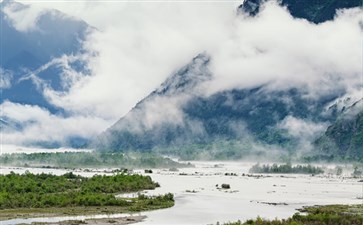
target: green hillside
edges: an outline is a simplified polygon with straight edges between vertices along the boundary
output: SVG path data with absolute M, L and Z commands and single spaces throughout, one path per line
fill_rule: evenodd
M 317 139 L 314 143 L 315 147 L 319 154 L 330 156 L 339 157 L 343 159 L 347 159 L 362 160 L 363 158 L 363 111 L 355 116 L 347 116 L 338 120 L 328 128 L 324 135 Z

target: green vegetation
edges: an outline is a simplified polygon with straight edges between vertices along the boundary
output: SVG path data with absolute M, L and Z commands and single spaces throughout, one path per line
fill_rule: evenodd
M 306 160 L 316 161 L 317 160 L 330 160 L 328 159 L 358 161 L 363 162 L 363 111 L 355 116 L 347 115 L 339 119 L 333 124 L 328 128 L 324 135 L 317 139 L 314 143 L 316 155 L 315 156 L 307 157 Z
M 103 207 L 108 206 L 112 207 L 116 206 L 123 211 L 137 211 L 170 207 L 174 205 L 173 195 L 169 194 L 153 197 L 148 197 L 144 195 L 140 195 L 136 198 L 119 198 L 115 197 L 115 193 L 132 192 L 148 189 L 153 189 L 159 186 L 158 183 L 153 182 L 149 176 L 133 175 L 129 175 L 121 173 L 113 176 L 98 175 L 88 178 L 69 173 L 59 176 L 48 174 L 44 174 L 35 175 L 28 172 L 22 175 L 11 173 L 7 175 L 0 175 L 0 218 L 3 213 L 9 213 L 9 209 L 17 209 L 14 213 L 26 208 L 34 209 L 55 208 L 64 208 L 68 207 L 72 208 L 83 207 Z
M 363 173 L 362 170 L 360 170 L 358 166 L 355 166 L 352 174 L 353 177 L 361 177 Z
M 159 124 L 151 129 L 140 132 L 131 132 L 128 128 L 130 118 L 139 118 L 137 111 L 144 110 L 145 102 L 153 101 L 154 95 L 149 96 L 139 103 L 138 107 L 130 111 L 130 115 L 135 116 L 120 119 L 114 126 L 99 136 L 92 146 L 99 150 L 150 152 L 155 152 L 179 157 L 184 160 L 228 160 L 243 159 L 255 157 L 278 161 L 283 157 L 288 157 L 292 160 L 300 160 L 303 149 L 306 144 L 304 140 L 291 134 L 288 129 L 284 129 L 280 124 L 289 117 L 304 121 L 308 120 L 314 123 L 339 123 L 340 116 L 349 111 L 343 112 L 333 107 L 326 114 L 326 106 L 339 96 L 332 96 L 319 99 L 306 98 L 304 93 L 297 89 L 291 89 L 283 91 L 267 91 L 264 87 L 252 88 L 254 89 L 233 90 L 219 93 L 206 97 L 198 97 L 190 99 L 183 108 L 188 126 L 176 125 L 167 121 Z M 327 146 L 318 146 L 308 154 L 303 154 L 303 157 L 312 161 L 321 161 L 314 155 L 322 155 L 328 157 L 322 159 L 337 162 L 358 161 L 363 160 L 363 135 L 363 123 L 359 122 L 363 117 L 358 116 L 357 120 L 347 123 L 349 127 L 344 124 L 333 132 L 337 135 L 329 136 L 324 142 Z M 314 2 L 305 0 L 296 2 L 301 2 L 303 6 L 312 5 L 327 5 L 324 1 Z M 350 109 L 349 114 L 354 114 Z M 333 4 L 339 4 L 339 0 Z
M 100 152 L 66 152 L 62 153 L 40 153 L 24 154 L 26 153 L 18 154 L 6 154 L 0 155 L 0 165 L 5 166 L 34 167 L 47 167 L 78 168 L 130 168 L 167 168 L 186 167 L 191 165 L 179 163 L 170 159 L 155 154 L 147 153 L 127 153 L 129 154 L 122 153 Z
M 203 148 L 194 148 L 192 152 L 201 150 L 209 155 L 207 150 L 212 150 L 211 156 L 230 159 L 241 158 L 240 155 L 244 156 L 249 152 L 259 152 L 273 155 L 272 150 L 281 149 L 286 150 L 286 154 L 295 152 L 299 146 L 299 138 L 293 136 L 285 129 L 278 125 L 288 116 L 304 120 L 308 118 L 315 122 L 335 122 L 336 116 L 329 116 L 322 118 L 322 112 L 326 112 L 326 105 L 334 99 L 317 99 L 307 98 L 299 89 L 292 89 L 281 91 L 271 91 L 262 86 L 257 88 L 247 89 L 235 89 L 223 92 L 219 92 L 209 96 L 191 98 L 182 108 L 183 112 L 186 116 L 184 125 L 177 125 L 166 121 L 141 132 L 133 132 L 129 130 L 130 119 L 141 119 L 138 112 L 143 112 L 146 103 L 154 100 L 155 95 L 164 93 L 154 93 L 144 99 L 130 112 L 130 116 L 122 118 L 113 126 L 97 138 L 92 146 L 96 149 L 103 150 L 123 151 L 134 150 L 149 152 L 156 148 L 179 148 L 199 146 Z M 226 148 L 219 148 L 219 142 L 224 142 Z M 185 72 L 181 70 L 178 74 L 182 76 Z M 200 56 L 202 61 L 207 57 Z M 228 144 L 232 145 L 231 152 Z
M 363 205 L 330 205 L 326 206 L 321 206 L 307 207 L 300 211 L 307 213 L 303 215 L 298 212 L 291 217 L 287 219 L 278 220 L 278 219 L 273 220 L 269 220 L 263 219 L 259 217 L 254 220 L 248 220 L 244 222 L 239 221 L 230 223 L 226 223 L 223 225 L 363 225 Z
M 281 165 L 273 164 L 272 166 L 268 165 L 264 165 L 260 166 L 261 165 L 257 164 L 253 166 L 252 166 L 249 171 L 251 173 L 284 173 L 303 174 L 320 174 L 325 172 L 322 168 L 309 165 L 305 166 L 306 165 L 302 165 L 292 166 L 291 164 L 287 164 Z
M 343 168 L 339 166 L 337 166 L 336 169 L 336 174 L 337 176 L 341 176 L 343 173 Z

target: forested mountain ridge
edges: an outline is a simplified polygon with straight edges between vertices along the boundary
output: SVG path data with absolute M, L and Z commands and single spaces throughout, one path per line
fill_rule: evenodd
M 357 148 L 347 148 L 348 144 L 336 145 L 336 149 L 329 150 L 325 147 L 318 147 L 320 142 L 318 137 L 324 134 L 327 127 L 340 121 L 345 111 L 337 108 L 334 102 L 339 102 L 341 98 L 347 94 L 345 90 L 339 89 L 314 96 L 307 89 L 299 88 L 271 89 L 269 83 L 249 88 L 235 88 L 228 90 L 219 91 L 210 95 L 204 94 L 202 90 L 203 84 L 214 77 L 210 69 L 210 60 L 214 60 L 205 53 L 197 56 L 188 64 L 172 75 L 157 89 L 141 101 L 124 117 L 92 141 L 91 146 L 104 151 L 127 151 L 131 150 L 142 151 L 163 151 L 167 153 L 193 154 L 199 151 L 217 151 L 227 157 L 240 157 L 246 154 L 258 155 L 276 151 L 283 154 L 292 155 L 301 150 L 309 149 L 313 152 L 320 151 L 341 151 L 340 156 L 357 158 Z M 280 1 L 281 5 L 285 6 L 295 18 L 303 18 L 317 24 L 333 19 L 338 9 L 345 8 L 360 7 L 360 1 L 287 1 Z M 256 16 L 265 1 L 253 0 L 247 0 L 237 9 L 240 13 L 250 16 Z M 352 133 L 354 146 L 361 147 L 363 140 L 358 138 L 362 128 L 358 125 L 352 125 L 352 129 L 358 130 L 356 135 Z M 336 138 L 336 143 L 341 141 L 338 136 L 329 135 L 329 138 Z M 333 128 L 329 127 L 325 134 L 329 134 Z M 347 101 L 345 107 L 349 107 L 352 102 Z M 344 130 L 349 133 L 353 130 Z
M 323 157 L 340 157 L 341 159 L 362 160 L 363 158 L 363 107 L 362 100 L 361 100 L 353 105 L 353 109 L 350 108 L 331 125 L 327 129 L 325 133 L 314 141 L 314 146 L 316 150 L 316 154 L 319 155 L 319 154 Z M 349 112 L 357 109 L 358 112 L 352 112 Z
M 280 0 L 279 3 L 287 8 L 293 17 L 297 18 L 301 18 L 306 19 L 311 22 L 318 24 L 333 19 L 336 13 L 336 9 L 340 9 L 358 7 L 362 6 L 362 0 Z M 258 15 L 262 5 L 269 0 L 247 0 L 238 8 L 240 12 L 244 12 L 252 16 Z

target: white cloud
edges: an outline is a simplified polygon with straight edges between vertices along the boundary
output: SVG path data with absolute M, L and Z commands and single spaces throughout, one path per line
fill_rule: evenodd
M 267 3 L 260 15 L 254 18 L 246 18 L 236 15 L 237 2 L 214 3 L 209 4 L 195 3 L 135 3 L 115 2 L 102 3 L 78 2 L 71 6 L 59 3 L 53 5 L 71 14 L 75 13 L 98 28 L 100 32 L 94 32 L 85 44 L 85 48 L 93 52 L 99 52 L 98 56 L 90 59 L 90 66 L 93 76 L 84 79 L 75 84 L 69 93 L 52 93 L 51 98 L 53 102 L 62 107 L 76 111 L 87 111 L 99 116 L 115 120 L 126 113 L 140 100 L 156 88 L 170 74 L 190 61 L 193 56 L 204 51 L 211 55 L 212 62 L 211 69 L 215 79 L 205 85 L 209 94 L 225 89 L 251 87 L 271 82 L 271 88 L 276 89 L 295 87 L 308 89 L 312 96 L 330 93 L 335 90 L 351 89 L 362 86 L 361 73 L 362 50 L 355 47 L 361 45 L 362 30 L 360 26 L 362 9 L 353 9 L 340 11 L 335 20 L 317 25 L 302 19 L 293 19 L 289 13 L 274 2 Z
M 279 128 L 288 130 L 289 134 L 297 138 L 303 138 L 312 140 L 312 139 L 316 138 L 316 135 L 325 131 L 327 127 L 327 123 L 314 123 L 314 122 L 302 119 L 296 118 L 292 116 L 288 116 L 279 124 Z
M 6 118 L 7 122 L 17 123 L 22 125 L 22 128 L 8 132 L 2 129 L 2 144 L 21 144 L 34 143 L 40 141 L 49 142 L 47 143 L 56 142 L 65 143 L 69 137 L 74 137 L 89 138 L 97 135 L 100 130 L 109 125 L 109 122 L 97 117 L 80 116 L 78 115 L 68 117 L 64 117 L 60 115 L 53 115 L 45 109 L 35 106 L 19 104 L 6 101 L 0 105 L 2 116 Z
M 298 154 L 302 154 L 307 151 L 309 151 L 312 147 L 311 143 L 318 137 L 322 135 L 328 126 L 328 123 L 316 123 L 307 119 L 302 119 L 296 118 L 292 116 L 288 116 L 276 126 L 278 127 L 276 128 L 285 129 L 286 129 L 290 135 L 299 140 L 299 149 Z
M 83 54 L 79 53 L 78 55 L 63 55 L 58 58 L 54 58 L 47 63 L 41 66 L 34 71 L 30 71 L 19 79 L 19 81 L 29 79 L 33 79 L 33 81 L 37 83 L 38 88 L 44 91 L 45 96 L 50 98 L 54 98 L 52 95 L 60 94 L 67 91 L 83 79 L 84 79 L 89 75 L 88 72 L 87 66 L 85 67 L 85 71 L 80 71 L 73 68 L 71 64 L 78 63 L 87 63 L 90 57 L 87 53 Z M 38 74 L 45 71 L 51 67 L 60 69 L 59 74 L 52 74 L 55 76 L 59 76 L 60 80 L 60 85 L 63 91 L 60 93 L 56 93 L 56 91 L 51 88 L 48 83 L 43 80 L 42 78 L 38 77 Z M 53 103 L 57 106 L 56 102 Z
M 211 70 L 217 78 L 207 85 L 214 91 L 232 88 L 245 87 L 250 87 L 267 83 L 273 83 L 273 88 L 282 89 L 294 87 L 305 87 L 314 92 L 320 93 L 330 91 L 339 87 L 347 88 L 357 85 L 362 86 L 361 73 L 362 69 L 361 65 L 362 55 L 361 49 L 356 47 L 361 45 L 362 30 L 360 26 L 362 19 L 362 10 L 358 9 L 342 10 L 334 20 L 317 25 L 301 19 L 293 19 L 287 11 L 273 2 L 269 2 L 258 17 L 244 19 L 240 18 L 234 21 L 235 26 L 230 39 L 220 43 L 218 51 L 212 53 L 213 64 Z
M 11 82 L 13 75 L 11 71 L 6 70 L 1 67 L 0 68 L 0 89 L 7 89 L 11 87 Z
M 4 5 L 6 6 L 1 8 L 1 10 L 6 14 L 7 18 L 18 31 L 26 32 L 29 31 L 36 30 L 37 28 L 37 21 L 43 10 L 39 8 L 35 7 L 31 7 L 27 5 L 18 4 L 18 3 L 9 1 L 9 4 Z
M 209 94 L 225 89 L 249 87 L 269 83 L 273 89 L 282 89 L 294 86 L 307 88 L 313 95 L 330 92 L 338 87 L 351 90 L 362 87 L 361 69 L 362 59 L 361 43 L 362 31 L 362 9 L 353 9 L 340 11 L 335 20 L 317 25 L 301 19 L 293 19 L 287 11 L 272 2 L 267 4 L 260 14 L 254 18 L 246 18 L 236 15 L 237 1 L 215 2 L 211 3 L 187 2 L 111 2 L 90 1 L 64 2 L 31 1 L 31 11 L 21 13 L 11 10 L 10 15 L 18 29 L 23 30 L 34 29 L 34 22 L 43 7 L 56 8 L 73 16 L 80 17 L 99 30 L 90 35 L 83 47 L 91 52 L 98 52 L 97 56 L 88 58 L 92 75 L 82 78 L 71 69 L 67 71 L 70 87 L 69 92 L 61 93 L 46 88 L 45 93 L 52 103 L 63 108 L 78 116 L 67 118 L 61 118 L 32 107 L 32 112 L 36 111 L 49 121 L 58 121 L 60 128 L 52 129 L 38 118 L 40 126 L 31 128 L 34 134 L 56 133 L 57 129 L 62 130 L 65 124 L 75 122 L 79 127 L 64 128 L 68 133 L 83 132 L 78 128 L 84 125 L 96 133 L 106 128 L 110 124 L 103 121 L 115 121 L 130 110 L 136 103 L 146 96 L 163 82 L 165 78 L 190 61 L 196 54 L 206 51 L 211 57 L 211 71 L 216 78 L 204 86 Z M 98 121 L 96 126 L 88 127 L 87 122 L 89 117 Z M 24 110 L 30 106 L 16 106 Z M 60 131 L 56 136 L 62 136 Z M 28 132 L 25 136 L 32 136 Z
M 90 11 L 99 10 L 97 18 L 101 19 L 101 15 L 107 14 L 109 19 L 104 24 L 97 27 L 100 31 L 92 33 L 85 44 L 85 49 L 94 52 L 98 52 L 98 56 L 90 59 L 90 66 L 93 76 L 87 77 L 74 85 L 68 93 L 57 93 L 49 91 L 47 93 L 53 103 L 59 106 L 78 112 L 91 112 L 95 115 L 115 120 L 126 113 L 139 101 L 160 85 L 168 76 L 187 63 L 197 54 L 221 41 L 225 34 L 224 29 L 235 17 L 235 3 L 223 3 L 203 5 L 199 3 L 131 3 L 127 4 L 117 3 L 106 3 L 98 9 L 96 3 L 85 6 Z

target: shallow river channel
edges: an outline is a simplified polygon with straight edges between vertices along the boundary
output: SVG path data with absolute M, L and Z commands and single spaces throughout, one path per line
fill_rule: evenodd
M 333 175 L 329 176 L 325 175 L 320 176 L 302 175 L 265 174 L 261 176 L 256 175 L 250 176 L 247 170 L 254 164 L 242 162 L 193 162 L 195 168 L 187 168 L 176 171 L 162 170 L 154 170 L 150 175 L 152 179 L 160 183 L 161 187 L 151 191 L 142 192 L 148 195 L 156 195 L 171 192 L 175 197 L 175 207 L 161 210 L 140 213 L 135 215 L 146 215 L 147 219 L 137 224 L 144 225 L 180 225 L 196 224 L 200 225 L 215 224 L 217 222 L 224 222 L 250 219 L 259 216 L 266 218 L 285 218 L 294 214 L 298 208 L 303 206 L 333 204 L 359 204 L 363 201 L 359 199 L 362 195 L 363 183 L 356 179 L 346 176 L 338 177 Z M 0 222 L 1 225 L 37 222 L 54 222 L 73 219 L 101 218 L 126 216 L 130 214 L 119 214 L 117 215 L 102 215 L 71 217 L 40 218 L 17 219 Z M 43 172 L 57 174 L 62 174 L 70 171 L 61 169 L 11 168 L 1 168 L 1 173 L 8 173 L 12 171 L 22 174 L 26 170 L 35 173 Z M 86 176 L 105 173 L 103 170 L 86 172 L 77 169 L 74 173 Z M 229 184 L 231 189 L 220 189 L 221 184 Z M 135 173 L 143 174 L 144 170 L 134 170 Z

